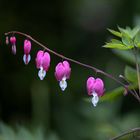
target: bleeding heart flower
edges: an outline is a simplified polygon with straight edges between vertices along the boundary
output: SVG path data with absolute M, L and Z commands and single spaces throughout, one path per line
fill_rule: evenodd
M 23 60 L 26 65 L 30 62 L 31 58 L 30 54 L 31 48 L 31 41 L 26 39 L 25 41 L 24 39 L 24 53 Z
M 67 84 L 66 80 L 70 78 L 71 70 L 70 66 L 68 62 L 69 61 L 65 61 L 58 63 L 55 69 L 55 76 L 58 81 L 59 81 L 59 85 L 62 91 L 64 91 L 66 89 L 67 85 Z
M 12 46 L 12 52 L 15 56 L 16 52 L 16 38 L 17 37 L 13 36 L 11 37 L 10 38 L 10 42 Z
M 5 42 L 7 46 L 9 43 L 9 38 L 10 37 L 6 36 L 6 39 Z
M 95 79 L 94 77 L 89 77 L 87 81 L 87 89 L 88 95 L 92 95 L 93 96 L 92 101 L 93 106 L 96 106 L 99 100 L 99 97 L 103 96 L 104 92 L 104 85 L 103 81 L 99 78 Z
M 42 80 L 43 80 L 46 74 L 46 73 L 48 70 L 50 66 L 50 59 L 51 61 L 50 56 L 48 52 L 45 52 L 41 50 L 39 50 L 36 57 L 36 66 L 39 70 L 40 69 L 38 73 L 38 75 L 41 81 Z

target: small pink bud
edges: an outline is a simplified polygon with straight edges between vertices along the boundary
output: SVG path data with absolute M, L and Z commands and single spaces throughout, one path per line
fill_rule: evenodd
M 38 51 L 36 58 L 36 67 L 39 69 L 42 65 L 42 58 L 44 54 L 44 51 L 40 50 L 41 51 Z
M 96 106 L 99 100 L 99 97 L 103 96 L 104 92 L 104 85 L 103 81 L 99 78 L 95 79 L 94 77 L 89 77 L 87 81 L 87 89 L 88 95 L 92 95 L 93 96 L 92 101 L 93 105 Z
M 56 78 L 59 82 L 59 84 L 63 92 L 66 88 L 67 86 L 66 78 L 67 79 L 69 79 L 70 78 L 71 70 L 70 66 L 68 62 L 69 61 L 65 61 L 58 63 L 55 69 L 55 76 Z
M 7 46 L 9 43 L 9 38 L 10 37 L 6 36 L 6 41 L 5 42 Z
M 16 38 L 17 37 L 13 36 L 11 38 L 10 36 L 10 41 L 12 45 L 16 43 Z
M 48 52 L 45 52 L 41 50 L 39 51 L 38 52 L 36 58 L 36 66 L 39 70 L 40 69 L 38 73 L 38 75 L 41 81 L 42 80 L 43 80 L 46 74 L 46 70 L 47 72 L 50 66 L 50 60 L 51 62 L 50 56 Z
M 12 52 L 15 56 L 16 52 L 16 38 L 17 37 L 13 36 L 11 37 L 10 38 L 10 42 L 12 46 Z
M 26 39 L 25 41 L 24 39 L 24 53 L 23 60 L 26 65 L 30 62 L 31 58 L 30 54 L 31 48 L 31 42 L 30 41 Z

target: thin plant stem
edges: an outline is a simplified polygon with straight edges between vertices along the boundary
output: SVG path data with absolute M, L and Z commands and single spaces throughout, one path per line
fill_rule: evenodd
M 115 137 L 110 139 L 111 140 L 117 140 L 125 136 L 133 133 L 134 134 L 136 132 L 140 132 L 140 128 L 138 127 L 139 128 L 134 128 L 128 131 L 124 132 L 121 134 Z
M 129 86 L 132 86 L 133 97 L 134 96 L 140 100 L 140 98 L 136 91 L 133 87 L 132 83 L 129 82 L 123 75 L 119 75 L 119 77 L 127 82 Z
M 136 65 L 137 77 L 138 81 L 139 93 L 139 97 L 140 95 L 140 72 L 139 74 L 140 70 L 139 72 L 139 66 L 138 62 L 137 53 L 138 51 L 136 47 L 134 49 L 134 53 Z
M 112 76 L 112 75 L 105 72 L 90 65 L 83 63 L 80 62 L 73 59 L 67 57 L 48 48 L 48 45 L 44 45 L 29 35 L 18 31 L 12 31 L 5 33 L 5 37 L 6 36 L 10 34 L 17 34 L 23 36 L 24 36 L 32 41 L 43 48 L 45 50 L 46 50 L 51 53 L 61 58 L 69 61 L 84 67 L 92 70 L 97 73 L 99 73 L 105 76 L 106 76 L 111 79 L 115 81 L 125 88 L 127 91 L 128 89 L 128 87 L 123 83 L 119 80 Z M 129 91 L 140 103 L 140 98 L 137 97 L 133 91 L 129 90 Z

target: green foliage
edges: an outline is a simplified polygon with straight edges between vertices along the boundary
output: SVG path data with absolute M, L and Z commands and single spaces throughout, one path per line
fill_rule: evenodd
M 134 39 L 134 42 L 135 46 L 139 47 L 140 49 L 140 31 L 138 31 Z
M 107 44 L 103 47 L 108 48 L 110 48 L 115 49 L 113 48 L 117 49 L 126 50 L 133 48 L 133 46 L 127 46 L 122 43 L 116 43 L 110 42 L 112 43 L 105 43 Z
M 115 39 L 110 39 L 112 40 L 103 47 L 115 49 L 120 49 L 118 50 L 113 50 L 116 54 L 131 64 L 135 65 L 136 61 L 133 52 L 130 50 L 127 49 L 131 49 L 135 47 L 140 47 L 140 27 L 136 27 L 132 29 L 130 27 L 126 27 L 125 29 L 118 27 L 119 31 L 120 32 L 116 31 L 109 29 L 109 30 L 112 34 L 120 38 L 121 38 L 121 40 Z M 126 79 L 126 80 L 130 82 L 129 87 L 128 85 L 129 90 L 130 90 L 138 88 L 137 74 L 136 70 L 129 66 L 126 66 L 124 72 L 124 76 Z M 124 93 L 125 91 L 124 87 L 119 87 L 115 89 L 106 93 L 101 99 L 101 101 L 112 101 L 117 98 L 123 95 L 123 91 Z M 140 58 L 138 55 L 137 61 L 138 59 L 138 63 L 140 63 Z M 129 50 L 127 51 L 120 51 L 122 50 Z
M 124 32 L 122 32 L 122 41 L 124 45 L 128 46 L 132 46 L 133 49 L 134 44 L 133 46 L 133 42 L 129 35 Z
M 131 89 L 129 90 L 134 89 L 138 87 L 137 82 L 137 75 L 136 70 L 129 66 L 126 66 L 124 71 L 124 75 L 127 80 L 133 83 L 127 88 Z M 123 95 L 124 90 L 125 91 L 123 87 L 119 87 L 117 88 L 116 88 L 113 90 L 106 93 L 101 99 L 101 101 L 112 101 Z
M 127 79 L 128 80 L 131 82 L 135 83 L 139 82 L 137 80 L 137 74 L 136 70 L 129 66 L 126 66 L 124 74 L 125 74 L 125 76 Z
M 113 101 L 118 98 L 118 97 L 123 96 L 124 88 L 123 87 L 119 87 L 111 91 L 107 92 L 106 93 L 103 97 L 102 96 L 100 101 Z
M 117 112 L 119 107 L 118 104 L 112 103 L 108 103 L 110 104 L 106 104 L 98 106 L 98 109 L 93 109 L 89 108 L 89 104 L 84 104 L 85 108 L 84 109 L 86 110 L 79 109 L 79 112 L 76 113 L 80 114 L 79 113 L 83 114 L 83 117 L 77 116 L 79 124 L 81 127 L 83 133 L 79 134 L 79 139 L 76 140 L 82 139 L 83 140 L 89 139 L 93 140 L 95 139 L 100 140 L 109 139 L 119 134 L 123 131 L 125 131 L 131 128 L 139 126 L 140 122 L 139 121 L 139 115 L 134 113 L 135 112 L 122 116 L 124 117 L 118 117 Z M 0 140 L 60 140 L 60 139 L 56 133 L 52 132 L 50 134 L 46 133 L 42 127 L 31 127 L 30 129 L 25 126 L 21 125 L 18 125 L 15 127 L 10 126 L 3 123 L 0 123 Z M 72 134 L 73 135 L 76 135 L 76 133 L 72 133 L 72 129 L 76 129 L 78 133 L 77 125 L 75 125 L 69 132 L 70 138 Z M 84 120 L 87 119 L 94 123 L 92 123 L 88 122 L 87 124 L 82 127 L 81 123 L 86 121 Z M 87 138 L 82 135 L 86 135 L 88 136 L 90 135 L 88 134 L 93 135 L 88 138 Z M 63 128 L 63 135 L 67 135 L 65 133 L 66 126 L 64 130 Z M 73 120 L 72 122 L 68 122 L 70 123 L 74 123 Z M 66 139 L 70 139 L 69 137 Z
M 132 29 L 129 27 L 124 28 L 126 29 L 119 27 L 118 26 L 119 31 L 111 30 L 113 29 L 108 29 L 110 33 L 111 33 L 117 37 L 121 38 L 121 41 L 117 39 L 113 39 L 109 42 L 104 45 L 103 47 L 108 48 L 116 49 L 127 50 L 131 49 L 135 47 L 140 47 L 140 27 L 136 27 Z
M 0 123 L 0 133 L 1 131 L 0 136 L 0 140 L 45 140 L 45 138 L 44 134 L 42 130 L 42 128 L 37 128 L 33 131 L 31 131 L 28 129 L 22 126 L 19 126 L 15 128 L 15 129 L 9 126 L 2 123 Z
M 123 61 L 125 61 L 130 64 L 135 66 L 135 58 L 133 52 L 131 50 L 123 51 L 115 49 L 112 50 L 113 52 L 114 53 L 121 58 L 122 58 Z M 140 63 L 140 55 L 136 56 L 138 57 L 137 60 L 138 58 L 138 63 Z
M 118 27 L 119 31 L 122 33 L 126 34 L 127 35 L 132 39 L 134 39 L 138 32 L 139 32 L 140 28 L 140 27 L 137 26 L 132 29 L 129 27 L 127 27 L 124 29 L 120 27 Z
M 119 87 L 112 90 L 113 91 L 106 92 L 104 96 L 100 98 L 102 99 L 100 100 L 101 102 L 104 101 L 113 101 L 123 96 L 123 94 L 125 91 L 126 90 L 122 87 Z M 139 86 L 136 84 L 131 85 L 129 86 L 129 90 L 137 88 Z
M 122 37 L 122 34 L 120 32 L 110 29 L 107 30 L 112 33 L 114 35 L 118 37 Z

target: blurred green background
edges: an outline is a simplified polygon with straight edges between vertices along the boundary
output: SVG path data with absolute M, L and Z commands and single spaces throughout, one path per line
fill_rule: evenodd
M 106 29 L 111 28 L 116 29 L 118 25 L 122 27 L 128 26 L 132 27 L 139 23 L 140 9 L 140 0 L 65 0 L 23 1 L 15 0 L 11 1 L 7 0 L 0 0 L 0 68 L 0 117 L 1 121 L 0 128 L 0 140 L 33 140 L 106 140 L 124 131 L 140 125 L 140 116 L 139 105 L 135 99 L 131 96 L 124 97 L 123 95 L 113 101 L 101 101 L 95 109 L 91 103 L 84 100 L 87 96 L 86 87 L 86 81 L 89 76 L 100 77 L 104 78 L 106 92 L 118 87 L 118 84 L 108 78 L 89 70 L 75 64 L 71 63 L 72 73 L 70 80 L 68 82 L 68 87 L 65 92 L 61 91 L 54 76 L 55 65 L 62 60 L 51 53 L 51 66 L 44 80 L 45 81 L 40 81 L 37 75 L 38 71 L 35 66 L 35 59 L 37 50 L 42 49 L 33 42 L 31 55 L 32 59 L 31 63 L 27 66 L 24 65 L 22 60 L 23 54 L 23 37 L 17 35 L 17 55 L 13 56 L 11 53 L 11 47 L 5 45 L 5 40 L 4 33 L 13 30 L 17 30 L 29 34 L 42 43 L 47 45 L 48 43 L 50 49 L 54 50 L 66 56 L 94 66 L 107 72 L 110 73 L 116 77 L 124 73 L 124 68 L 127 63 L 133 66 L 135 65 L 129 63 L 129 60 L 125 61 L 121 58 L 117 57 L 111 50 L 103 48 L 102 47 L 107 40 L 111 37 Z M 131 135 L 129 139 L 134 139 Z

